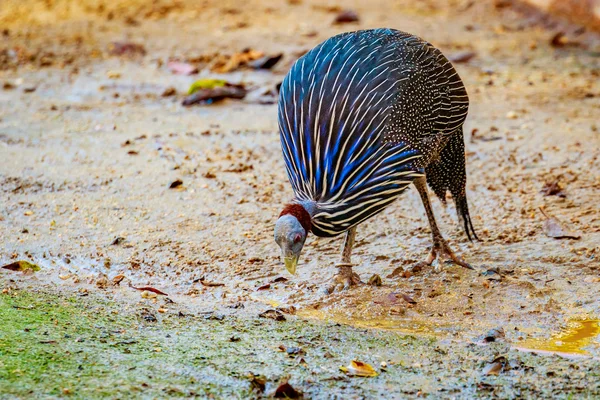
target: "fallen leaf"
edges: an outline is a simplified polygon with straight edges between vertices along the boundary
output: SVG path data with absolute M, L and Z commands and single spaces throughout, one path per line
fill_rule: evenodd
M 541 193 L 545 195 L 546 196 L 553 196 L 553 195 L 564 198 L 566 197 L 566 195 L 563 191 L 563 186 L 559 183 L 558 179 L 555 179 L 555 180 L 547 182 L 545 184 L 541 191 Z
M 40 268 L 38 265 L 31 263 L 27 261 L 18 261 L 2 266 L 3 270 L 4 269 L 21 272 L 36 272 L 40 270 Z
M 492 362 L 487 364 L 486 367 L 482 370 L 482 374 L 485 375 L 498 375 L 504 368 L 506 364 L 507 360 L 504 356 L 500 356 L 500 357 L 495 358 Z
M 115 286 L 120 284 L 121 282 L 125 277 L 123 274 L 119 274 L 112 278 L 112 282 Z
M 147 291 L 155 293 L 161 295 L 167 296 L 169 295 L 159 290 L 152 287 L 147 286 L 141 287 L 135 287 L 131 285 L 130 286 L 130 287 L 136 290 L 143 291 Z
M 280 276 L 281 277 L 278 277 L 272 280 L 271 283 L 286 282 L 288 281 L 288 279 L 284 277 Z
M 269 56 L 265 56 L 250 62 L 248 64 L 251 68 L 258 69 L 270 69 L 274 67 L 283 57 L 283 53 L 277 53 L 279 54 Z
M 108 280 L 106 276 L 101 276 L 96 282 L 96 286 L 101 289 L 106 289 L 108 285 Z
M 286 314 L 290 314 L 292 315 L 296 313 L 296 307 L 292 305 L 288 306 L 283 306 L 277 307 L 277 311 L 279 311 Z
M 417 304 L 417 302 L 409 296 L 405 294 L 401 294 L 401 295 L 403 299 L 404 300 L 410 304 Z
M 581 44 L 579 42 L 571 40 L 566 36 L 564 32 L 557 32 L 557 33 L 553 35 L 550 41 L 550 45 L 554 47 L 576 46 L 578 46 Z
M 170 189 L 173 189 L 179 187 L 183 185 L 183 181 L 180 179 L 176 179 L 176 180 L 172 182 L 169 186 Z
M 352 10 L 346 10 L 339 12 L 334 20 L 334 24 L 340 24 L 347 23 L 358 22 L 360 18 L 356 12 Z
M 285 321 L 286 319 L 284 315 L 279 311 L 278 310 L 270 309 L 259 314 L 259 317 L 264 318 L 272 319 L 278 321 Z
M 276 398 L 297 399 L 302 397 L 302 393 L 293 388 L 288 382 L 289 381 L 285 380 L 280 383 L 275 392 L 273 396 Z
M 197 73 L 198 71 L 197 67 L 191 64 L 183 62 L 173 61 L 167 62 L 167 66 L 171 72 L 181 75 L 191 75 Z
M 260 58 L 264 57 L 264 53 L 259 51 L 254 50 L 250 48 L 246 48 L 241 52 L 232 54 L 232 55 L 223 57 L 219 59 L 212 65 L 211 70 L 218 73 L 226 73 L 231 72 L 243 66 L 248 65 L 249 62 L 260 59 Z
M 248 376 L 250 383 L 251 389 L 252 391 L 256 391 L 260 393 L 264 392 L 267 381 L 267 380 L 264 376 L 260 375 L 255 375 L 251 373 Z
M 125 238 L 120 236 L 118 236 L 109 244 L 114 245 L 118 245 L 125 241 Z
M 173 87 L 168 87 L 162 92 L 161 97 L 169 97 L 174 96 L 177 94 L 177 90 Z
M 374 377 L 378 375 L 375 369 L 369 364 L 354 360 L 353 359 L 348 366 L 344 367 L 340 367 L 340 370 L 350 376 L 367 377 Z
M 182 102 L 182 106 L 188 106 L 199 103 L 210 104 L 220 100 L 228 98 L 238 99 L 242 99 L 247 95 L 247 90 L 241 85 L 235 85 L 227 84 L 226 86 L 218 87 L 211 89 L 200 89 L 185 98 Z
M 546 214 L 542 208 L 539 209 L 546 218 L 543 227 L 546 235 L 550 237 L 560 239 L 564 238 L 571 239 L 580 239 L 581 235 L 572 231 L 567 228 L 563 227 L 559 221 L 555 218 Z
M 373 274 L 368 281 L 368 284 L 372 286 L 382 286 L 382 281 L 381 277 L 377 274 Z
M 267 284 L 265 284 L 261 286 L 256 289 L 257 291 L 266 290 L 271 288 L 271 286 L 268 282 Z
M 141 296 L 142 298 L 146 298 L 150 299 L 158 297 L 157 296 L 157 294 L 146 290 L 145 290 L 141 292 Z
M 224 283 L 210 282 L 206 281 L 202 279 L 200 279 L 195 282 L 200 282 L 203 286 L 210 287 L 215 287 L 224 286 Z
M 218 87 L 222 87 L 227 85 L 227 81 L 220 79 L 201 79 L 196 81 L 192 84 L 188 90 L 188 94 L 190 95 L 202 89 L 213 89 Z
M 458 63 L 465 63 L 469 61 L 476 56 L 476 52 L 472 51 L 461 51 L 463 52 L 458 52 L 449 56 L 448 58 L 451 62 Z
M 146 50 L 143 45 L 137 43 L 131 42 L 114 42 L 109 45 L 109 54 L 114 55 L 121 56 L 126 55 L 130 56 L 139 55 L 146 55 Z

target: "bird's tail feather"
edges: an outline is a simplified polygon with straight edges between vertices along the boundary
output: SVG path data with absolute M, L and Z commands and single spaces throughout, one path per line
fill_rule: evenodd
M 427 183 L 444 204 L 446 204 L 446 192 L 450 191 L 457 210 L 459 222 L 463 227 L 470 241 L 474 239 L 479 240 L 474 230 L 468 208 L 468 204 L 466 194 L 466 173 L 464 143 L 462 128 L 460 132 L 456 132 L 451 134 L 449 139 L 445 146 L 439 154 L 438 159 L 431 162 L 425 169 Z

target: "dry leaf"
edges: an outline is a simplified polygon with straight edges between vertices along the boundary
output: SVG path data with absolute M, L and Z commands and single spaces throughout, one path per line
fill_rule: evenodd
M 277 310 L 271 309 L 266 311 L 259 314 L 259 317 L 273 319 L 277 321 L 285 321 L 286 319 L 284 315 L 279 311 Z
M 482 374 L 485 375 L 497 375 L 503 370 L 505 366 L 507 361 L 506 357 L 502 356 L 498 356 L 500 357 L 495 358 L 492 362 L 487 364 L 485 368 L 482 370 Z
M 562 226 L 560 222 L 555 218 L 546 214 L 542 208 L 539 209 L 546 218 L 543 226 L 545 234 L 550 237 L 560 239 L 564 238 L 571 239 L 580 239 L 581 235 L 566 228 Z
M 130 56 L 139 55 L 146 55 L 146 50 L 143 45 L 131 42 L 114 42 L 109 45 L 109 53 L 112 55 L 122 56 L 126 55 Z
M 168 87 L 162 92 L 161 97 L 167 97 L 174 96 L 177 94 L 177 90 L 173 87 Z
M 258 291 L 270 289 L 271 285 L 268 283 L 266 284 L 265 284 L 261 286 L 256 289 Z
M 581 43 L 571 40 L 566 36 L 564 32 L 558 32 L 551 38 L 550 42 L 551 46 L 556 47 L 575 46 L 579 46 Z
M 410 304 L 417 304 L 417 302 L 409 296 L 405 294 L 401 294 L 402 298 L 407 302 Z
M 198 71 L 197 67 L 191 64 L 182 62 L 173 61 L 169 62 L 168 62 L 167 66 L 171 72 L 181 75 L 191 75 L 197 73 Z
M 147 290 L 145 290 L 141 292 L 141 297 L 144 298 L 150 299 L 155 298 L 158 296 L 156 293 L 151 292 Z
M 123 274 L 119 274 L 112 278 L 113 285 L 119 285 L 120 283 L 125 277 Z
M 356 12 L 352 10 L 344 10 L 346 11 L 341 11 L 336 17 L 334 21 L 334 24 L 340 24 L 347 23 L 358 22 L 360 18 Z
M 273 396 L 276 398 L 297 399 L 302 397 L 302 392 L 295 389 L 289 384 L 287 380 L 285 380 L 280 383 L 275 392 Z
M 247 90 L 241 85 L 237 85 L 227 84 L 226 86 L 211 88 L 213 89 L 200 89 L 185 98 L 182 102 L 182 106 L 188 106 L 199 103 L 210 104 L 220 100 L 228 98 L 238 99 L 242 99 L 247 95 Z
M 260 59 L 264 56 L 263 52 L 258 51 L 248 48 L 239 53 L 236 53 L 226 58 L 219 60 L 212 66 L 211 71 L 219 73 L 226 73 L 231 72 L 247 64 L 252 61 Z
M 206 281 L 202 279 L 197 280 L 204 286 L 209 287 L 215 287 L 224 286 L 224 284 L 223 283 L 211 282 Z
M 451 55 L 447 58 L 452 62 L 457 63 L 466 63 L 477 55 L 474 51 L 463 51 Z
M 566 195 L 563 191 L 563 186 L 559 183 L 558 179 L 555 179 L 555 180 L 547 182 L 545 184 L 541 191 L 545 196 L 551 196 L 553 195 L 564 198 Z
M 176 179 L 176 180 L 172 182 L 169 186 L 170 189 L 173 189 L 179 187 L 183 185 L 183 181 L 180 179 Z
M 340 370 L 344 372 L 349 376 L 368 377 L 374 377 L 378 375 L 375 369 L 369 364 L 354 360 L 346 367 L 340 367 Z
M 368 281 L 368 285 L 375 286 L 382 286 L 382 281 L 381 277 L 377 274 L 373 274 Z
M 266 377 L 265 377 L 261 375 L 255 375 L 251 373 L 248 376 L 250 383 L 251 390 L 259 393 L 263 393 L 264 392 L 267 381 Z
M 40 267 L 38 265 L 31 263 L 27 261 L 18 261 L 2 266 L 1 268 L 13 271 L 26 272 L 35 272 L 40 270 Z
M 270 69 L 274 67 L 283 57 L 283 52 L 275 55 L 269 56 L 265 56 L 248 63 L 249 66 L 255 69 Z
M 143 291 L 147 291 L 155 293 L 161 295 L 167 296 L 169 295 L 159 290 L 152 287 L 147 286 L 141 287 L 135 287 L 130 285 L 130 287 L 136 290 Z

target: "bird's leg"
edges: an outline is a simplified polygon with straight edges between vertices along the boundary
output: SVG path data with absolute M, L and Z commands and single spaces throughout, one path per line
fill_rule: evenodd
M 355 241 L 356 231 L 356 227 L 354 227 L 349 230 L 346 233 L 344 242 L 342 246 L 341 257 L 340 262 L 336 266 L 340 268 L 343 267 L 352 267 L 351 258 L 352 249 Z
M 351 287 L 361 283 L 360 278 L 357 274 L 352 271 L 353 264 L 351 262 L 351 254 L 355 239 L 356 233 L 356 227 L 349 229 L 346 233 L 345 239 L 342 247 L 341 258 L 340 262 L 335 265 L 338 269 L 338 273 L 334 276 L 332 285 L 325 289 L 325 293 L 331 293 L 337 289 L 347 290 Z
M 419 193 L 425 208 L 432 234 L 433 243 L 431 251 L 426 260 L 415 265 L 412 269 L 417 270 L 424 266 L 430 266 L 438 256 L 442 259 L 449 260 L 456 264 L 469 269 L 473 269 L 473 267 L 471 266 L 453 252 L 446 241 L 443 237 L 437 225 L 430 202 L 426 184 L 426 177 L 420 177 L 413 182 Z M 396 270 L 391 274 L 396 276 Z

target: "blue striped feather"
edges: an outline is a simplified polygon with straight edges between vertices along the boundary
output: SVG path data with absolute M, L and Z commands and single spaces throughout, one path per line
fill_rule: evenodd
M 287 172 L 298 202 L 312 202 L 316 209 L 313 215 L 313 232 L 319 236 L 333 236 L 345 231 L 372 216 L 391 203 L 422 172 L 411 163 L 421 155 L 401 140 L 391 141 L 385 139 L 390 127 L 390 115 L 400 93 L 400 86 L 406 78 L 404 69 L 397 60 L 397 50 L 393 43 L 396 30 L 375 30 L 338 35 L 322 43 L 297 60 L 281 85 L 279 103 L 279 124 L 283 154 Z

